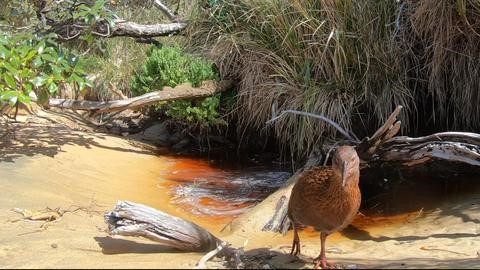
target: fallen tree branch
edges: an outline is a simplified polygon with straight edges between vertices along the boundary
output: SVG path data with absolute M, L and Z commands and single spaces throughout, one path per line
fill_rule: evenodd
M 214 249 L 223 242 L 203 228 L 193 223 L 168 214 L 147 206 L 127 201 L 119 201 L 112 212 L 105 213 L 104 217 L 111 235 L 134 236 L 141 236 L 160 243 L 166 246 L 173 247 L 185 251 L 210 251 Z
M 392 162 L 397 162 L 405 166 L 411 166 L 435 160 L 440 160 L 463 163 L 475 166 L 480 166 L 480 142 L 473 144 L 464 142 L 448 141 L 442 141 L 434 140 L 425 142 L 405 143 L 409 141 L 414 141 L 420 138 L 410 138 L 406 137 L 404 141 L 400 140 L 399 138 L 395 138 L 396 143 L 394 144 L 390 141 L 385 142 L 386 146 L 379 148 L 375 158 L 378 161 L 383 163 Z M 461 137 L 468 137 L 464 140 L 474 140 L 479 134 L 470 133 L 471 135 L 472 136 L 467 136 L 469 133 L 462 133 Z M 459 140 L 461 138 L 456 136 L 455 140 Z
M 134 236 L 141 236 L 166 246 L 176 248 L 183 251 L 190 252 L 209 252 L 202 257 L 195 268 L 200 269 L 206 268 L 206 262 L 215 257 L 225 257 L 227 262 L 234 262 L 233 268 L 237 268 L 242 265 L 241 256 L 244 253 L 242 248 L 237 249 L 231 247 L 229 243 L 221 240 L 203 228 L 194 223 L 185 220 L 144 205 L 127 201 L 118 201 L 113 211 L 104 213 L 104 219 L 108 226 L 108 231 L 111 235 Z
M 293 110 L 284 110 L 277 116 L 272 117 L 272 119 L 268 120 L 265 124 L 269 124 L 277 120 L 283 116 L 287 113 L 291 113 L 294 114 L 307 116 L 315 118 L 320 119 L 328 123 L 334 127 L 343 135 L 349 140 L 352 142 L 354 142 L 358 143 L 359 141 L 357 137 L 353 133 L 353 137 L 338 124 L 333 121 L 330 119 L 321 115 L 305 112 Z
M 155 5 L 173 22 L 177 22 L 177 16 L 164 4 L 159 0 L 154 0 Z
M 103 37 L 116 37 L 120 36 L 133 37 L 139 37 L 146 38 L 151 37 L 168 36 L 177 33 L 182 30 L 186 28 L 187 24 L 185 23 L 179 22 L 164 24 L 156 24 L 146 25 L 128 21 L 122 21 L 120 22 L 116 22 L 114 26 L 111 30 L 109 34 Z M 98 33 L 107 32 L 108 24 L 107 24 L 96 27 L 103 30 L 101 31 L 95 31 Z M 103 36 L 98 34 L 97 34 L 99 36 Z
M 183 99 L 191 99 L 210 96 L 220 92 L 225 91 L 233 86 L 233 81 L 222 81 L 218 82 L 212 81 L 204 81 L 200 87 L 196 88 L 187 83 L 176 86 L 175 88 L 167 87 L 160 91 L 155 91 L 136 97 L 127 99 L 101 102 L 95 101 L 87 101 L 63 99 L 57 99 L 51 98 L 48 102 L 48 106 L 76 110 L 94 111 L 95 114 L 98 114 L 107 112 L 120 111 L 128 109 L 134 109 L 156 103 L 160 101 L 167 101 Z
M 365 138 L 356 148 L 361 159 L 372 164 L 375 163 L 397 163 L 403 166 L 409 167 L 437 160 L 462 163 L 475 166 L 480 166 L 480 134 L 465 132 L 447 132 L 437 133 L 426 136 L 413 138 L 405 136 L 400 136 L 394 137 L 400 129 L 401 122 L 396 120 L 403 106 L 398 106 L 383 125 L 377 130 L 371 138 Z
M 219 253 L 226 247 L 227 247 L 227 243 L 226 242 L 222 242 L 213 250 L 209 252 L 201 258 L 195 267 L 195 269 L 206 269 L 206 262 L 213 258 L 215 256 Z

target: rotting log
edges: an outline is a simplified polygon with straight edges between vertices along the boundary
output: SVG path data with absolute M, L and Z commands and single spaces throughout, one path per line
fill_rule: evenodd
M 196 224 L 168 214 L 144 205 L 127 201 L 119 201 L 113 211 L 105 213 L 104 217 L 111 235 L 134 236 L 141 236 L 169 247 L 173 247 L 183 251 L 193 251 L 197 252 L 214 250 L 222 241 L 206 230 Z
M 49 99 L 47 106 L 67 109 L 92 111 L 97 114 L 116 111 L 120 111 L 128 109 L 135 109 L 162 101 L 168 101 L 184 99 L 192 99 L 210 96 L 220 92 L 223 92 L 229 89 L 233 86 L 233 82 L 228 80 L 218 82 L 214 81 L 203 81 L 200 87 L 194 87 L 189 83 L 180 84 L 173 88 L 171 87 L 165 87 L 161 90 L 152 92 L 136 97 L 126 99 L 100 102 L 98 101 L 86 101 L 66 99 Z

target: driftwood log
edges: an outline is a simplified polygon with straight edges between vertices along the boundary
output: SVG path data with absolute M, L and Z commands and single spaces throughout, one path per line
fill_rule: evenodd
M 165 246 L 172 247 L 185 252 L 207 252 L 207 254 L 201 258 L 196 267 L 200 269 L 206 268 L 205 262 L 216 256 L 225 257 L 227 261 L 234 264 L 230 267 L 238 268 L 242 263 L 240 257 L 243 253 L 243 248 L 236 249 L 231 247 L 228 243 L 219 239 L 205 229 L 194 223 L 141 204 L 125 201 L 118 201 L 113 211 L 104 213 L 104 219 L 108 226 L 108 234 L 113 235 L 144 237 L 159 243 Z
M 185 251 L 211 251 L 223 242 L 206 230 L 196 224 L 168 214 L 147 206 L 127 201 L 119 201 L 113 211 L 105 213 L 104 217 L 111 235 L 134 236 L 141 236 L 170 247 Z
M 225 91 L 232 87 L 233 85 L 232 81 L 226 81 L 217 82 L 213 81 L 203 81 L 200 87 L 192 87 L 190 83 L 186 83 L 178 85 L 174 88 L 170 87 L 165 87 L 161 90 L 148 93 L 137 97 L 119 100 L 107 101 L 102 102 L 96 101 L 88 101 L 65 99 L 57 99 L 53 98 L 49 99 L 47 106 L 67 109 L 92 111 L 95 114 L 133 109 L 149 105 L 162 101 L 169 101 L 183 99 L 193 99 L 203 97 L 211 96 L 217 93 Z

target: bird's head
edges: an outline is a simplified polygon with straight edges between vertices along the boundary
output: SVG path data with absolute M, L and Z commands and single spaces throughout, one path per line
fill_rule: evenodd
M 359 165 L 360 161 L 356 151 L 353 146 L 341 146 L 337 148 L 333 157 L 333 167 L 340 173 L 342 181 L 342 186 L 346 186 L 351 180 L 358 180 L 359 174 Z

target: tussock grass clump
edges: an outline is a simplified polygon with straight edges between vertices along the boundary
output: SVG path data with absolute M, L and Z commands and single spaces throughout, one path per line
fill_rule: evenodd
M 305 157 L 322 139 L 335 137 L 336 131 L 326 123 L 296 115 L 289 115 L 275 122 L 273 129 L 265 128 L 265 122 L 272 117 L 272 112 L 290 109 L 322 114 L 337 122 L 346 129 L 353 130 L 359 135 L 365 135 L 388 117 L 395 105 L 402 105 L 406 108 L 404 120 L 414 108 L 412 92 L 407 88 L 403 76 L 405 68 L 402 53 L 393 38 L 396 31 L 396 16 L 399 6 L 395 1 L 264 0 L 240 0 L 236 1 L 210 1 L 202 6 L 208 6 L 207 12 L 199 12 L 190 30 L 191 46 L 204 46 L 208 54 L 215 59 L 221 75 L 239 80 L 238 99 L 235 112 L 239 120 L 239 134 L 250 128 L 274 133 L 285 150 L 291 150 L 292 158 Z
M 420 84 L 418 103 L 425 103 L 426 115 L 431 115 L 431 121 L 441 129 L 449 129 L 478 131 L 480 127 L 480 2 L 476 0 L 427 0 L 417 1 L 409 0 L 404 3 L 403 28 L 402 27 L 404 47 L 409 50 L 411 62 L 417 64 L 411 66 L 412 75 L 415 76 L 415 82 Z

